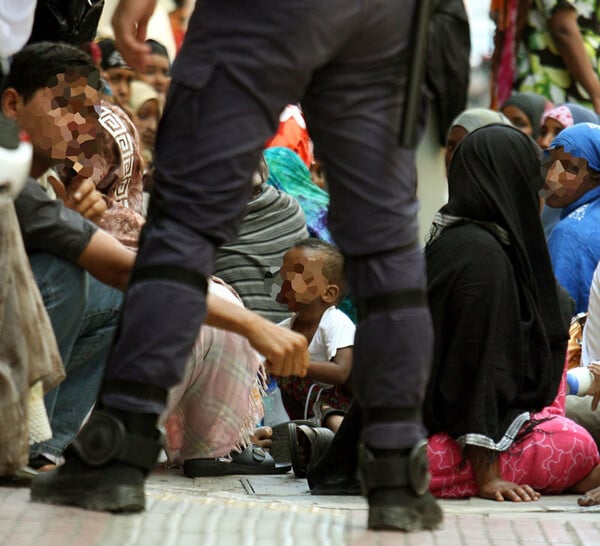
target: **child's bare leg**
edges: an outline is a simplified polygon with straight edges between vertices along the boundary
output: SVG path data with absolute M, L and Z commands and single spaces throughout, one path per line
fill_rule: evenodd
M 489 499 L 501 502 L 505 500 L 516 502 L 527 502 L 536 501 L 542 496 L 529 485 L 519 485 L 502 479 L 500 475 L 498 457 L 488 449 L 472 446 L 467 446 L 466 451 L 467 456 L 472 465 L 476 480 L 479 486 L 479 496 Z
M 335 414 L 326 418 L 323 423 L 323 426 L 333 431 L 334 433 L 337 432 L 343 422 L 344 416 L 339 414 Z
M 345 413 L 334 409 L 329 405 L 324 403 L 320 406 L 319 413 L 323 416 L 321 419 L 321 426 L 329 429 L 336 433 L 340 427 L 344 419 Z

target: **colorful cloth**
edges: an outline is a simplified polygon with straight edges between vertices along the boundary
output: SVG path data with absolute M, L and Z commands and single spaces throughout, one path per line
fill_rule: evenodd
M 565 128 L 571 127 L 575 124 L 585 123 L 585 122 L 597 124 L 599 121 L 598 115 L 594 111 L 577 104 L 567 103 L 546 111 L 542 116 L 540 124 L 543 124 L 545 120 L 549 118 L 558 121 Z
M 273 147 L 265 150 L 264 154 L 269 170 L 269 178 L 267 183 L 295 198 L 303 209 L 309 234 L 312 236 L 333 244 L 333 240 L 327 226 L 327 217 L 329 205 L 329 194 L 317 186 L 312 182 L 310 173 L 297 154 L 284 147 Z
M 594 271 L 600 259 L 600 186 L 588 191 L 578 199 L 562 209 L 560 220 L 553 230 L 548 240 L 548 245 L 555 275 L 559 283 L 565 288 L 576 302 L 576 313 L 587 311 L 590 288 Z M 554 138 L 549 149 L 545 151 L 545 156 L 549 155 L 551 149 L 560 146 L 573 156 L 586 159 L 590 168 L 600 172 L 600 125 L 581 123 L 566 129 Z
M 286 147 L 295 152 L 309 169 L 314 161 L 312 146 L 303 114 L 300 108 L 294 105 L 288 105 L 280 115 L 277 133 L 266 143 L 265 148 L 276 147 Z
M 10 474 L 27 464 L 29 452 L 28 435 L 29 400 L 30 388 L 39 381 L 43 381 L 43 389 L 47 392 L 65 378 L 64 371 L 52 328 L 28 261 L 13 204 L 9 203 L 0 209 L 0 246 L 2 253 L 0 264 L 0 384 L 2 388 L 0 399 L 0 476 Z
M 564 130 L 552 140 L 550 147 L 544 151 L 545 158 L 549 156 L 551 150 L 557 147 L 563 147 L 565 151 L 569 153 L 574 157 L 578 157 L 586 159 L 588 166 L 600 173 L 600 125 L 591 123 L 579 123 L 574 126 Z
M 183 382 L 171 391 L 164 421 L 167 434 L 165 446 L 169 461 L 175 464 L 182 464 L 185 459 L 196 458 L 212 458 L 226 455 L 235 449 L 240 450 L 249 444 L 252 431 L 263 415 L 261 399 L 256 394 L 263 373 L 259 354 L 250 346 L 247 339 L 227 331 L 203 325 L 196 339 L 192 356 L 188 364 Z M 220 280 L 213 277 L 208 284 L 210 293 L 242 305 L 238 295 Z
M 596 28 L 600 10 L 600 0 L 532 0 L 527 18 L 517 50 L 517 72 L 515 76 L 513 88 L 522 91 L 530 91 L 544 96 L 556 104 L 571 102 L 591 106 L 590 99 L 583 87 L 574 81 L 558 51 L 549 31 L 548 23 L 556 9 L 566 6 L 575 9 L 577 13 L 577 20 L 588 59 L 592 63 L 595 74 L 600 74 L 600 43 Z
M 600 260 L 600 188 L 594 188 L 586 193 L 579 199 L 562 210 L 561 219 L 555 227 L 548 240 L 548 246 L 555 274 L 558 281 L 569 293 L 576 303 L 576 313 L 587 311 L 590 288 L 595 268 Z

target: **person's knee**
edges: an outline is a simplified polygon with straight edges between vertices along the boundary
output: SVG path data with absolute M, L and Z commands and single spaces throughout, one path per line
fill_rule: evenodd
M 579 397 L 572 395 L 566 396 L 566 416 L 587 430 L 600 447 L 600 411 L 593 411 L 591 408 L 591 397 Z
M 46 308 L 56 305 L 67 305 L 71 310 L 79 309 L 83 310 L 86 298 L 87 283 L 85 270 L 61 258 L 45 253 L 36 253 L 29 256 L 30 263 L 33 274 L 43 299 Z M 69 310 L 65 307 L 64 311 Z

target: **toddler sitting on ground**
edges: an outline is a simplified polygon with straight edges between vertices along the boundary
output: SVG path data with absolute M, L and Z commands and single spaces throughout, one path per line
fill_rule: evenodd
M 286 410 L 292 419 L 308 418 L 312 391 L 317 390 L 316 402 L 313 411 L 317 417 L 331 407 L 345 412 L 351 401 L 349 382 L 352 365 L 352 347 L 354 343 L 355 325 L 345 314 L 336 308 L 336 304 L 343 298 L 345 290 L 342 255 L 335 247 L 321 240 L 310 238 L 297 243 L 284 255 L 281 270 L 282 285 L 276 300 L 287 305 L 294 315 L 279 324 L 304 335 L 309 343 L 310 363 L 306 378 L 294 377 L 278 378 Z M 338 416 L 337 423 L 322 423 L 337 431 L 342 416 Z

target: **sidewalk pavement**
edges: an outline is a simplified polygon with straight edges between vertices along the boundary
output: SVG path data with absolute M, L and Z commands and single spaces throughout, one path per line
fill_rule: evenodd
M 535 546 L 600 545 L 600 507 L 580 508 L 575 495 L 547 496 L 534 503 L 500 503 L 477 498 L 440 501 L 446 517 L 439 531 L 408 534 L 366 531 L 367 505 L 362 497 L 310 496 L 305 480 L 295 479 L 291 473 L 281 476 L 236 476 L 187 479 L 176 469 L 151 475 L 146 487 L 147 509 L 145 513 L 133 515 L 114 515 L 71 508 L 30 503 L 28 488 L 0 487 L 0 546 L 260 546 L 392 546 L 401 545 L 424 546 Z

